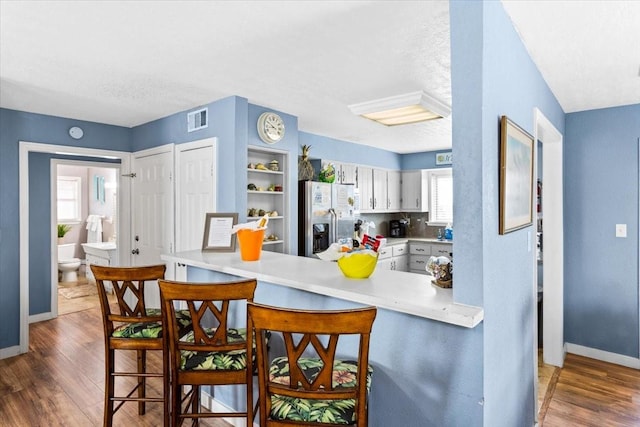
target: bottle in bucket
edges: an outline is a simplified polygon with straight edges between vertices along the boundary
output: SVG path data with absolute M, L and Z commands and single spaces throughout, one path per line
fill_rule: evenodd
M 268 223 L 268 215 L 266 215 L 258 221 L 251 223 L 239 225 L 236 230 L 240 249 L 240 256 L 243 261 L 256 261 L 260 259 L 261 252 L 267 223 Z

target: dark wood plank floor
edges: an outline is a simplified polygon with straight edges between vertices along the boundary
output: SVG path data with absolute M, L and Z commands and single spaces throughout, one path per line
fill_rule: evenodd
M 30 349 L 28 353 L 0 361 L 0 427 L 21 427 L 56 426 L 73 427 L 102 426 L 104 390 L 104 345 L 100 309 L 94 308 L 63 315 L 53 320 L 36 323 L 30 326 Z M 127 403 L 114 415 L 114 426 L 143 426 L 156 427 L 162 425 L 163 418 L 162 403 L 147 403 L 147 414 L 138 416 L 136 403 Z M 135 352 L 116 352 L 117 370 L 135 370 Z M 148 380 L 148 395 L 161 396 L 161 379 L 152 378 Z M 149 352 L 148 369 L 161 370 L 161 358 L 158 352 Z M 116 380 L 117 392 L 121 394 L 132 387 L 133 378 L 124 386 L 126 379 Z M 202 420 L 201 425 L 213 427 L 227 427 L 231 425 L 221 420 Z
M 104 374 L 104 357 L 102 331 L 99 308 L 94 308 L 61 316 L 53 320 L 30 325 L 30 349 L 29 353 L 0 361 L 0 425 L 13 427 L 58 426 L 102 426 Z M 640 426 L 640 371 L 569 354 L 564 367 L 555 373 L 540 412 L 540 425 L 544 427 L 589 426 Z M 147 414 L 138 417 L 136 404 L 127 404 L 115 415 L 114 426 L 157 426 L 162 424 L 162 407 L 158 404 L 148 403 Z M 118 369 L 133 368 L 135 361 L 133 351 L 117 356 Z M 149 368 L 157 369 L 162 365 L 159 355 L 150 355 Z M 151 393 L 160 394 L 160 380 L 150 379 Z M 207 421 L 206 425 L 214 427 L 228 427 L 223 421 Z
M 548 408 L 543 406 L 540 419 L 542 427 L 564 427 L 568 426 L 595 427 L 627 427 L 640 426 L 640 371 L 575 355 L 568 354 L 563 368 L 558 371 L 556 381 L 551 384 L 549 392 L 553 394 L 548 399 Z

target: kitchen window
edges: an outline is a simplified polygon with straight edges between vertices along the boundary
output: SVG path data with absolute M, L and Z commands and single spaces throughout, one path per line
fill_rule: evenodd
M 57 216 L 58 223 L 79 223 L 81 220 L 81 177 L 58 176 L 57 181 Z
M 444 225 L 453 223 L 453 191 L 452 168 L 431 171 L 430 176 L 430 225 Z

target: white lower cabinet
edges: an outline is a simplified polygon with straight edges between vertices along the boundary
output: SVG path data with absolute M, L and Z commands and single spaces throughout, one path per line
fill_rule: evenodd
M 387 246 L 380 250 L 378 259 L 377 268 L 398 271 L 409 271 L 408 266 L 409 262 L 408 258 L 408 244 L 402 244 Z
M 409 242 L 409 249 L 410 254 L 409 259 L 409 271 L 420 274 L 428 274 L 426 268 L 428 261 L 431 256 L 446 256 L 450 258 L 452 257 L 452 244 L 443 242 L 444 243 L 436 242 L 431 243 L 417 242 Z

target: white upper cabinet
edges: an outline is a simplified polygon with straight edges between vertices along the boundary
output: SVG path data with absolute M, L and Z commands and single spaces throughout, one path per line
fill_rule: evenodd
M 387 195 L 388 197 L 387 186 L 387 171 L 380 169 L 373 169 L 373 211 L 388 211 L 387 206 L 388 202 Z
M 391 212 L 397 212 L 401 210 L 402 188 L 402 175 L 401 171 L 387 171 L 387 210 Z
M 360 212 L 372 212 L 374 209 L 373 178 L 373 172 L 372 168 L 362 166 L 358 166 L 357 187 L 359 191 L 360 203 Z
M 402 171 L 402 185 L 401 210 L 406 211 L 425 212 L 429 211 L 429 170 L 413 170 L 411 171 Z
M 357 165 L 348 163 L 336 163 L 336 182 L 343 184 L 356 184 L 358 167 Z

